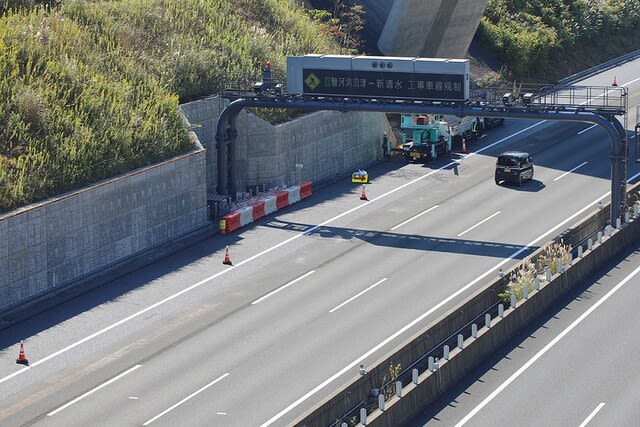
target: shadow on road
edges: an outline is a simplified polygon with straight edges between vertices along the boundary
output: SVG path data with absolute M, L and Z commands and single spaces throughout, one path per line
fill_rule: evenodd
M 523 251 L 512 259 L 522 259 L 537 249 L 537 245 L 529 247 L 510 243 L 472 240 L 444 237 L 397 233 L 393 232 L 350 228 L 327 226 L 321 226 L 314 229 L 315 225 L 297 223 L 278 220 L 270 220 L 262 226 L 301 232 L 305 232 L 308 236 L 334 239 L 338 238 L 346 240 L 357 239 L 370 244 L 392 248 L 437 252 L 484 256 L 499 258 L 508 258 L 516 252 Z

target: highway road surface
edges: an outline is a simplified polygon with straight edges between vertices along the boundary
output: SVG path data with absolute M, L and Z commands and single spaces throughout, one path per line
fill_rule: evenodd
M 609 142 L 604 131 L 585 124 L 524 121 L 507 121 L 503 128 L 492 130 L 463 156 L 454 156 L 424 165 L 389 161 L 369 170 L 372 183 L 366 186 L 368 201 L 359 200 L 361 188 L 352 185 L 349 179 L 315 190 L 312 197 L 233 234 L 205 239 L 154 263 L 0 331 L 0 424 L 56 426 L 201 426 L 285 426 L 357 374 L 359 364 L 370 365 L 427 324 L 527 254 L 608 200 L 610 185 Z M 522 186 L 496 186 L 493 179 L 495 159 L 500 152 L 513 149 L 530 151 L 536 164 L 535 179 Z M 615 73 L 618 84 L 630 88 L 630 109 L 640 103 L 639 59 L 589 79 L 588 85 L 608 85 Z M 26 367 L 15 363 L 21 339 L 30 365 Z M 231 267 L 222 264 L 225 246 L 230 247 Z M 629 176 L 635 176 L 640 168 L 630 161 Z
M 569 296 L 568 301 L 562 301 L 539 322 L 507 346 L 504 352 L 479 369 L 466 384 L 453 391 L 416 421 L 414 425 L 473 426 L 517 425 L 556 426 L 637 426 L 640 413 L 637 400 L 640 393 L 640 359 L 636 356 L 640 350 L 640 312 L 636 306 L 640 298 L 640 244 L 620 259 L 605 268 L 600 276 L 589 282 L 576 294 Z

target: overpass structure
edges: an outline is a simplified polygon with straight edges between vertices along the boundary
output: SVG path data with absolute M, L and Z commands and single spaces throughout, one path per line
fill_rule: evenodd
M 236 94 L 237 99 L 232 102 L 222 111 L 217 124 L 216 137 L 218 185 L 217 193 L 234 198 L 237 191 L 235 166 L 237 129 L 236 124 L 237 115 L 245 108 L 249 107 L 312 110 L 360 111 L 394 113 L 411 113 L 505 118 L 581 122 L 597 125 L 605 130 L 611 143 L 611 201 L 610 220 L 612 224 L 624 217 L 626 207 L 627 169 L 627 143 L 626 130 L 616 116 L 627 116 L 628 89 L 623 87 L 567 86 L 556 86 L 525 93 L 520 100 L 514 100 L 511 93 L 506 93 L 497 88 L 483 93 L 482 99 L 459 102 L 437 102 L 416 100 L 359 98 L 360 99 L 313 97 L 272 93 L 252 93 Z

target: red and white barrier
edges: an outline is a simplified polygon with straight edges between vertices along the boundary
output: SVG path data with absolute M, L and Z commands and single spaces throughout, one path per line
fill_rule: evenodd
M 263 200 L 252 203 L 252 207 L 253 219 L 254 221 L 259 219 L 265 216 L 265 201 L 264 202 Z
M 300 186 L 294 186 L 286 189 L 284 190 L 288 192 L 288 198 L 289 204 L 297 203 L 301 200 L 300 191 Z
M 300 186 L 300 195 L 301 199 L 304 199 L 311 196 L 312 194 L 312 183 L 309 181 L 304 181 Z
M 276 201 L 277 209 L 283 209 L 283 208 L 288 206 L 289 204 L 289 199 L 288 197 L 289 195 L 288 191 L 281 191 L 276 193 Z
M 245 226 L 253 222 L 253 206 L 247 206 L 237 210 L 238 213 L 239 211 L 240 217 L 240 224 L 241 226 Z
M 264 197 L 257 201 L 251 203 L 247 206 L 239 208 L 224 216 L 220 222 L 220 230 L 222 234 L 230 233 L 246 225 L 263 217 L 286 207 L 291 204 L 296 203 L 312 195 L 312 182 L 306 181 L 301 184 L 302 185 L 289 187 L 272 195 Z
M 277 210 L 276 197 L 274 194 L 273 196 L 269 196 L 265 198 L 264 197 L 265 207 L 265 215 L 269 215 Z

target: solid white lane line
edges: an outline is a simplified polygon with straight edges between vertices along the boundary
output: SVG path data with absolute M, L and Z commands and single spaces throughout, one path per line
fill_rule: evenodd
M 438 207 L 438 205 L 434 205 L 428 209 L 414 216 L 395 226 L 389 230 L 394 231 L 404 225 L 420 217 L 425 214 L 430 212 Z
M 491 268 L 443 300 L 378 344 L 334 374 L 323 382 L 302 396 L 278 413 L 261 425 L 263 427 L 270 426 L 310 397 L 317 393 L 329 384 L 359 364 L 364 360 L 393 340 L 457 297 L 504 265 L 542 240 L 555 231 L 564 227 L 571 221 L 582 215 L 600 201 L 609 196 L 609 191 L 580 210 L 547 231 Z
M 495 213 L 486 218 L 474 225 L 462 232 L 457 235 L 457 237 L 459 237 L 474 229 L 482 224 L 487 221 L 501 213 L 501 211 L 499 211 Z
M 47 414 L 47 416 L 52 416 L 83 399 L 116 381 L 137 369 L 142 366 L 138 364 L 129 369 L 104 383 L 76 398 L 66 404 Z
M 159 418 L 186 402 L 223 379 L 229 375 L 229 372 L 224 374 L 183 399 L 167 409 L 144 423 L 143 426 L 149 425 Z
M 196 283 L 108 326 L 45 357 L 15 372 L 0 379 L 0 384 L 29 370 L 71 350 L 95 338 L 100 336 L 113 329 L 141 316 L 146 313 L 171 301 L 235 269 L 225 269 Z M 370 205 L 371 203 L 359 204 L 353 208 L 348 210 L 302 232 L 246 259 L 235 264 L 236 268 L 242 266 L 298 239 L 314 232 L 322 227 L 363 208 Z M 412 185 L 440 171 L 445 170 L 458 162 L 453 161 L 445 165 L 411 181 L 397 187 L 371 200 L 370 202 L 376 201 Z M 511 138 L 534 128 L 546 122 L 542 121 L 536 123 L 495 142 L 466 156 L 468 158 L 480 153 Z
M 337 306 L 328 312 L 332 313 L 347 304 L 359 297 L 380 284 L 387 280 L 387 278 L 382 279 L 366 289 Z
M 579 427 L 585 427 L 602 408 L 605 404 L 605 402 L 601 402 L 590 414 L 580 425 Z
M 254 305 L 257 304 L 275 294 L 302 280 L 307 277 L 316 272 L 314 271 L 316 270 L 311 270 L 303 275 L 274 290 L 267 294 L 257 299 L 250 304 Z
M 535 362 L 584 320 L 594 311 L 633 278 L 640 270 L 640 265 L 634 271 L 624 278 L 621 282 L 608 292 L 604 296 L 588 309 L 550 342 L 546 345 L 535 355 L 530 359 L 495 390 L 468 414 L 455 426 L 458 427 L 462 426 L 466 423 L 497 396 L 501 392 L 524 372 Z
M 554 179 L 554 181 L 558 181 L 560 179 L 573 172 L 579 168 L 587 164 L 588 162 L 586 161 L 584 162 L 570 170 L 565 173 Z
M 635 78 L 637 79 L 634 79 L 624 84 L 618 86 L 624 87 L 628 86 L 638 81 L 640 81 L 640 78 Z
M 593 125 L 589 127 L 578 132 L 577 135 L 580 135 L 597 126 L 599 125 Z

